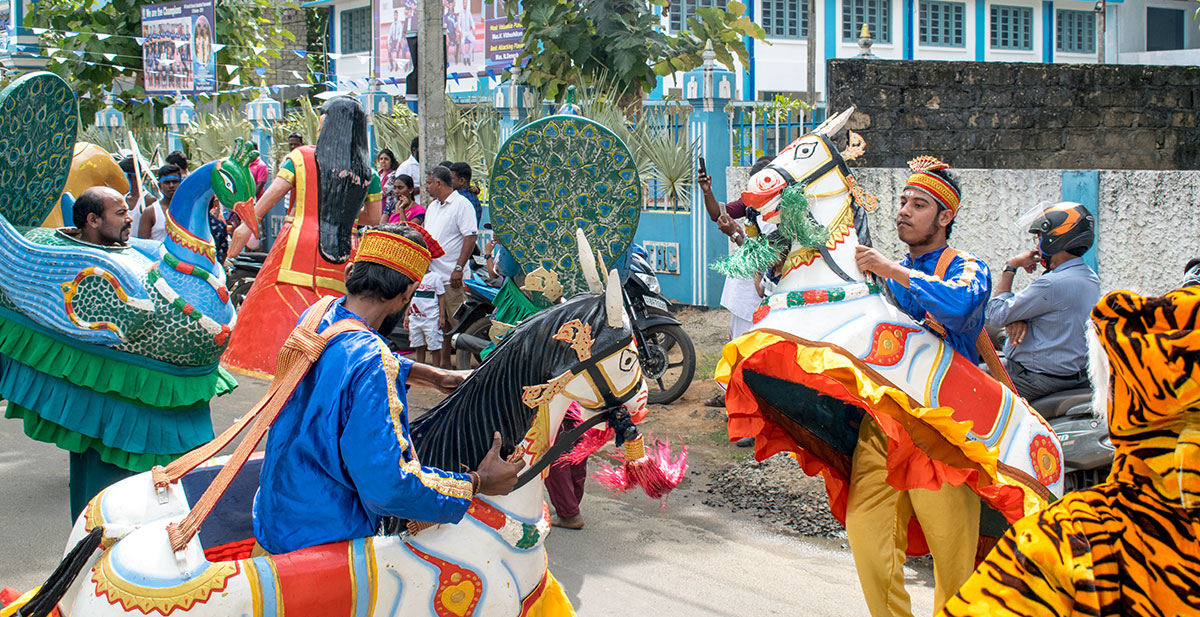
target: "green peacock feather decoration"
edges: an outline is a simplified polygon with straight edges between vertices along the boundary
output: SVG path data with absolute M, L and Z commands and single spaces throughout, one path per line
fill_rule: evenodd
M 794 242 L 803 247 L 815 248 L 825 245 L 829 239 L 829 230 L 809 216 L 809 202 L 803 185 L 794 184 L 782 190 L 778 234 L 771 238 L 761 234 L 747 239 L 737 252 L 710 265 L 713 270 L 729 277 L 749 279 L 775 265 L 786 255 L 790 247 L 789 243 Z

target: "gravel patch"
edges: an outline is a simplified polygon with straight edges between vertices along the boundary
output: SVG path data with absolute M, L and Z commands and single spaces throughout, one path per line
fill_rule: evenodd
M 716 507 L 727 507 L 734 511 L 744 511 L 801 535 L 810 537 L 845 538 L 844 527 L 830 514 L 823 479 L 805 475 L 795 460 L 783 453 L 758 463 L 752 457 L 713 473 L 706 489 L 705 504 Z

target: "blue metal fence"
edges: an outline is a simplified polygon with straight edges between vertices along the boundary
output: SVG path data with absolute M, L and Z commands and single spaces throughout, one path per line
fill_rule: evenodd
M 764 109 L 762 102 L 750 101 L 733 101 L 729 105 L 731 156 L 731 164 L 735 166 L 750 166 L 761 155 L 773 156 L 793 141 L 813 129 L 826 119 L 824 107 L 819 107 L 810 112 L 798 110 L 788 110 L 778 113 Z

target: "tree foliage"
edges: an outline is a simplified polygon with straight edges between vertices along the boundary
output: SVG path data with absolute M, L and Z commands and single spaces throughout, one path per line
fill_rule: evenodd
M 505 3 L 509 20 L 519 19 L 524 31 L 522 53 L 515 62 L 527 84 L 541 89 L 548 98 L 561 99 L 569 85 L 581 83 L 589 85 L 601 75 L 609 75 L 627 95 L 654 89 L 658 77 L 696 68 L 703 63 L 701 53 L 710 41 L 718 60 L 733 71 L 735 56 L 744 65 L 748 64 L 748 54 L 744 41 L 747 36 L 762 40 L 765 32 L 746 15 L 746 5 L 738 0 L 729 0 L 727 10 L 700 8 L 687 21 L 687 29 L 673 34 L 664 31 L 659 17 L 653 14 L 652 7 L 669 8 L 669 0 L 523 0 Z
M 34 3 L 28 26 L 49 29 L 42 37 L 42 46 L 57 48 L 67 52 L 58 54 L 64 61 L 48 63 L 47 68 L 68 80 L 79 95 L 89 95 L 80 99 L 80 114 L 87 119 L 103 105 L 103 92 L 114 88 L 115 83 L 133 84 L 119 94 L 139 99 L 146 96 L 142 75 L 142 49 L 133 37 L 141 37 L 141 7 L 159 0 L 110 0 L 102 4 L 99 0 L 40 0 Z M 217 52 L 218 90 L 227 88 L 228 81 L 238 76 L 242 85 L 251 87 L 260 81 L 255 69 L 268 67 L 270 60 L 281 58 L 280 50 L 295 43 L 295 36 L 280 25 L 277 13 L 286 8 L 298 8 L 293 0 L 238 0 L 216 2 L 216 43 L 227 46 Z M 148 119 L 162 116 L 149 105 L 127 105 L 123 111 L 146 115 Z M 238 105 L 242 99 L 241 94 L 225 94 L 218 99 L 217 105 Z M 228 72 L 224 65 L 237 65 L 237 69 Z M 102 40 L 97 35 L 114 35 Z M 103 54 L 115 54 L 111 59 Z

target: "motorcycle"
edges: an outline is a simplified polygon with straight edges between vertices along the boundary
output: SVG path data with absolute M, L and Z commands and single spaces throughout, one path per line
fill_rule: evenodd
M 250 290 L 267 257 L 268 253 L 244 251 L 242 253 L 230 260 L 230 266 L 227 272 L 226 285 L 229 292 L 230 301 L 236 312 Z
M 1064 454 L 1064 490 L 1068 492 L 1085 489 L 1106 481 L 1111 469 L 1115 451 L 1104 418 L 1095 416 L 1092 407 L 1092 388 L 1079 388 L 1049 394 L 1028 402 L 1046 421 L 1059 439 Z M 988 327 L 999 354 L 1003 357 L 1004 330 Z
M 641 247 L 635 245 L 629 256 L 628 270 L 622 285 L 627 309 L 633 328 L 643 374 L 649 387 L 648 402 L 652 404 L 667 404 L 679 398 L 691 384 L 695 371 L 696 355 L 693 343 L 679 321 L 670 313 L 670 303 L 661 293 L 661 286 Z
M 648 402 L 652 404 L 667 404 L 679 398 L 689 386 L 694 376 L 696 360 L 694 345 L 679 321 L 671 315 L 669 302 L 662 296 L 660 284 L 642 249 L 636 245 L 630 253 L 628 270 L 622 283 L 626 308 L 633 327 L 643 373 L 650 388 Z M 491 326 L 492 302 L 498 290 L 479 280 L 465 281 L 469 296 L 456 313 L 457 324 L 451 333 L 458 369 L 469 369 L 480 364 L 479 353 L 490 343 L 488 335 Z

